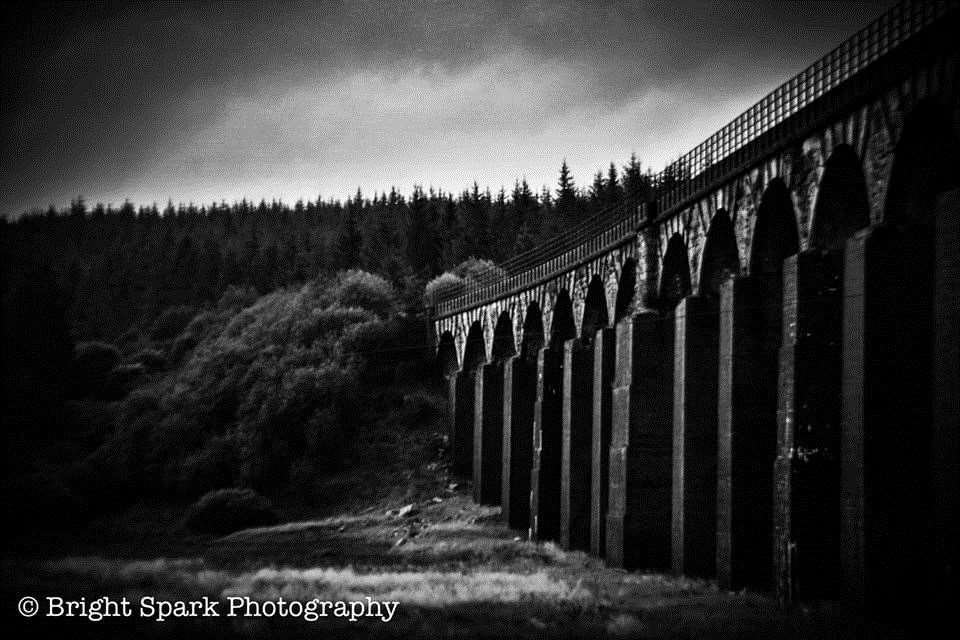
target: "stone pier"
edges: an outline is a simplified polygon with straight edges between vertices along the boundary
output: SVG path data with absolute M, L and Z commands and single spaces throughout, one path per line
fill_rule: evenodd
M 716 304 L 701 296 L 689 296 L 680 302 L 675 312 L 675 329 L 673 398 L 672 569 L 676 575 L 714 576 L 716 562 L 717 430 L 718 312 Z
M 513 356 L 505 361 L 503 370 L 504 378 L 503 396 L 502 495 L 503 518 L 511 528 L 527 532 L 530 525 L 530 483 L 532 462 L 534 409 L 536 394 L 536 366 L 521 356 Z
M 588 550 L 590 545 L 590 477 L 591 473 L 593 390 L 593 348 L 577 338 L 564 342 L 564 368 L 562 398 L 562 436 L 560 510 L 560 542 L 563 548 Z
M 798 599 L 823 599 L 837 596 L 839 573 L 840 479 L 840 377 L 841 373 L 842 255 L 818 252 L 803 252 L 784 261 L 783 318 L 783 336 L 779 359 L 779 393 L 776 461 L 774 469 L 774 549 L 775 589 L 778 599 L 785 603 Z
M 750 277 L 736 277 L 724 283 L 721 289 L 719 341 L 718 398 L 717 513 L 717 578 L 721 589 L 739 589 L 745 586 L 766 588 L 772 580 L 772 480 L 776 441 L 776 351 L 765 344 L 768 316 L 765 312 L 762 283 Z
M 607 519 L 607 560 L 613 566 L 665 569 L 670 566 L 672 469 L 671 464 L 672 429 L 673 331 L 672 318 L 665 319 L 655 312 L 642 312 L 617 324 L 616 368 L 613 386 L 610 456 L 609 507 Z
M 492 362 L 479 367 L 476 372 L 474 404 L 475 411 L 473 457 L 473 488 L 474 500 L 480 504 L 499 505 L 501 501 L 501 489 L 503 429 L 503 362 Z
M 616 330 L 612 328 L 603 328 L 596 333 L 594 344 L 593 397 L 591 456 L 591 509 L 590 550 L 595 556 L 602 557 L 606 556 L 606 521 L 609 497 L 609 466 L 612 417 L 612 385 L 615 367 Z
M 530 514 L 530 537 L 537 540 L 557 540 L 560 532 L 560 495 L 562 427 L 563 350 L 544 347 L 538 354 L 538 367 L 536 397 L 534 409 L 533 459 L 531 471 Z

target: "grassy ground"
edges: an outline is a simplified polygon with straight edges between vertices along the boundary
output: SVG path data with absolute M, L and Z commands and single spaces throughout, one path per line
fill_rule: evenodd
M 551 543 L 532 543 L 503 525 L 499 509 L 473 504 L 467 484 L 450 479 L 437 446 L 436 424 L 420 430 L 396 429 L 385 423 L 360 435 L 351 453 L 351 473 L 334 475 L 324 483 L 331 499 L 318 507 L 287 506 L 280 526 L 238 532 L 225 537 L 197 536 L 182 528 L 183 506 L 138 506 L 122 514 L 99 519 L 70 536 L 31 534 L 6 545 L 3 558 L 4 614 L 26 637 L 43 632 L 70 638 L 138 635 L 148 637 L 373 637 L 377 638 L 632 637 L 657 638 L 831 637 L 852 635 L 855 630 L 832 608 L 825 606 L 781 610 L 770 599 L 753 593 L 721 593 L 712 583 L 649 573 L 614 570 L 580 552 L 564 552 Z M 15 613 L 17 600 L 26 595 L 94 599 L 107 596 L 138 601 L 143 596 L 173 600 L 248 596 L 256 600 L 399 601 L 391 621 L 329 617 L 312 622 L 300 618 L 228 617 L 222 604 L 219 618 L 168 619 L 164 622 L 135 618 L 105 620 L 21 618 Z

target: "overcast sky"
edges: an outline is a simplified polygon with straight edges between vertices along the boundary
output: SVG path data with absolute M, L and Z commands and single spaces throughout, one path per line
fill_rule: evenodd
M 2 165 L 0 169 L 0 212 L 11 215 L 33 207 L 63 206 L 80 194 L 93 202 L 187 202 L 344 197 L 361 188 L 368 196 L 394 185 L 407 194 L 414 184 L 458 191 L 475 181 L 495 190 L 525 176 L 534 188 L 555 184 L 558 167 L 565 157 L 579 186 L 613 161 L 621 166 L 633 152 L 655 170 L 702 139 L 890 6 L 892 2 L 492 2 L 482 1 L 394 3 L 378 2 L 98 5 L 25 7 L 3 16 L 10 32 L 2 48 Z

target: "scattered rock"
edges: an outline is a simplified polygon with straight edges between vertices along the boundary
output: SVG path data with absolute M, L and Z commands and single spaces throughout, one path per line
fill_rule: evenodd
M 534 627 L 538 629 L 542 629 L 546 628 L 546 624 L 542 621 L 536 617 L 531 617 L 528 622 Z
M 436 496 L 432 498 L 432 502 L 435 503 L 442 503 L 443 501 L 444 500 L 440 497 Z
M 397 517 L 410 517 L 419 513 L 419 511 L 415 509 L 413 504 L 408 504 L 397 511 Z
M 407 542 L 407 538 L 408 537 L 404 536 L 399 539 L 398 539 L 394 545 L 394 548 L 399 547 L 406 543 Z

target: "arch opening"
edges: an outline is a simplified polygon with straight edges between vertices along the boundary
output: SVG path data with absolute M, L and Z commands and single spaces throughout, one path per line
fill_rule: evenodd
M 459 365 L 454 338 L 451 332 L 447 331 L 441 335 L 438 345 L 437 356 L 437 367 L 442 377 L 448 377 L 459 370 Z
M 569 294 L 566 289 L 562 289 L 558 292 L 553 314 L 550 341 L 549 345 L 551 349 L 561 350 L 565 341 L 576 337 L 576 327 L 573 314 L 572 303 Z
M 701 273 L 699 287 L 699 294 L 711 300 L 718 300 L 721 284 L 732 275 L 739 273 L 740 265 L 738 247 L 732 222 L 725 209 L 719 209 L 715 214 L 710 225 L 701 262 Z
M 960 188 L 960 146 L 953 135 L 949 117 L 933 102 L 924 102 L 918 106 L 908 118 L 896 148 L 884 213 L 884 220 L 895 225 L 904 225 L 914 223 L 931 224 L 937 196 L 942 192 Z
M 589 284 L 585 304 L 581 333 L 581 340 L 587 345 L 592 343 L 597 330 L 607 326 L 609 321 L 605 292 L 602 280 L 599 275 L 594 275 Z
M 502 312 L 499 317 L 494 332 L 492 348 L 492 359 L 499 362 L 516 354 L 516 349 L 514 343 L 512 323 L 512 319 L 508 312 Z
M 661 311 L 666 312 L 672 312 L 682 299 L 691 294 L 691 279 L 686 244 L 679 233 L 675 233 L 669 240 L 664 258 L 659 295 Z
M 799 238 L 795 214 L 789 192 L 782 179 L 776 177 L 768 185 L 762 197 L 755 226 L 751 250 L 750 271 L 752 275 L 768 282 L 779 292 L 784 259 L 797 253 L 799 249 Z
M 486 352 L 481 323 L 476 320 L 469 328 L 465 349 L 463 367 L 463 371 L 468 372 L 472 371 L 487 362 Z
M 534 302 L 528 305 L 525 315 L 520 355 L 523 359 L 529 363 L 535 363 L 536 361 L 538 352 L 542 349 L 545 343 L 544 329 L 541 310 L 538 304 Z
M 615 323 L 631 314 L 634 304 L 634 298 L 636 283 L 636 267 L 637 263 L 634 258 L 630 258 L 625 261 L 621 271 L 618 287 L 615 305 Z
M 868 194 L 860 160 L 850 145 L 842 144 L 835 149 L 826 163 L 820 184 L 813 216 L 809 244 L 810 248 L 828 251 L 838 251 L 843 249 L 846 240 L 859 230 L 870 224 Z

